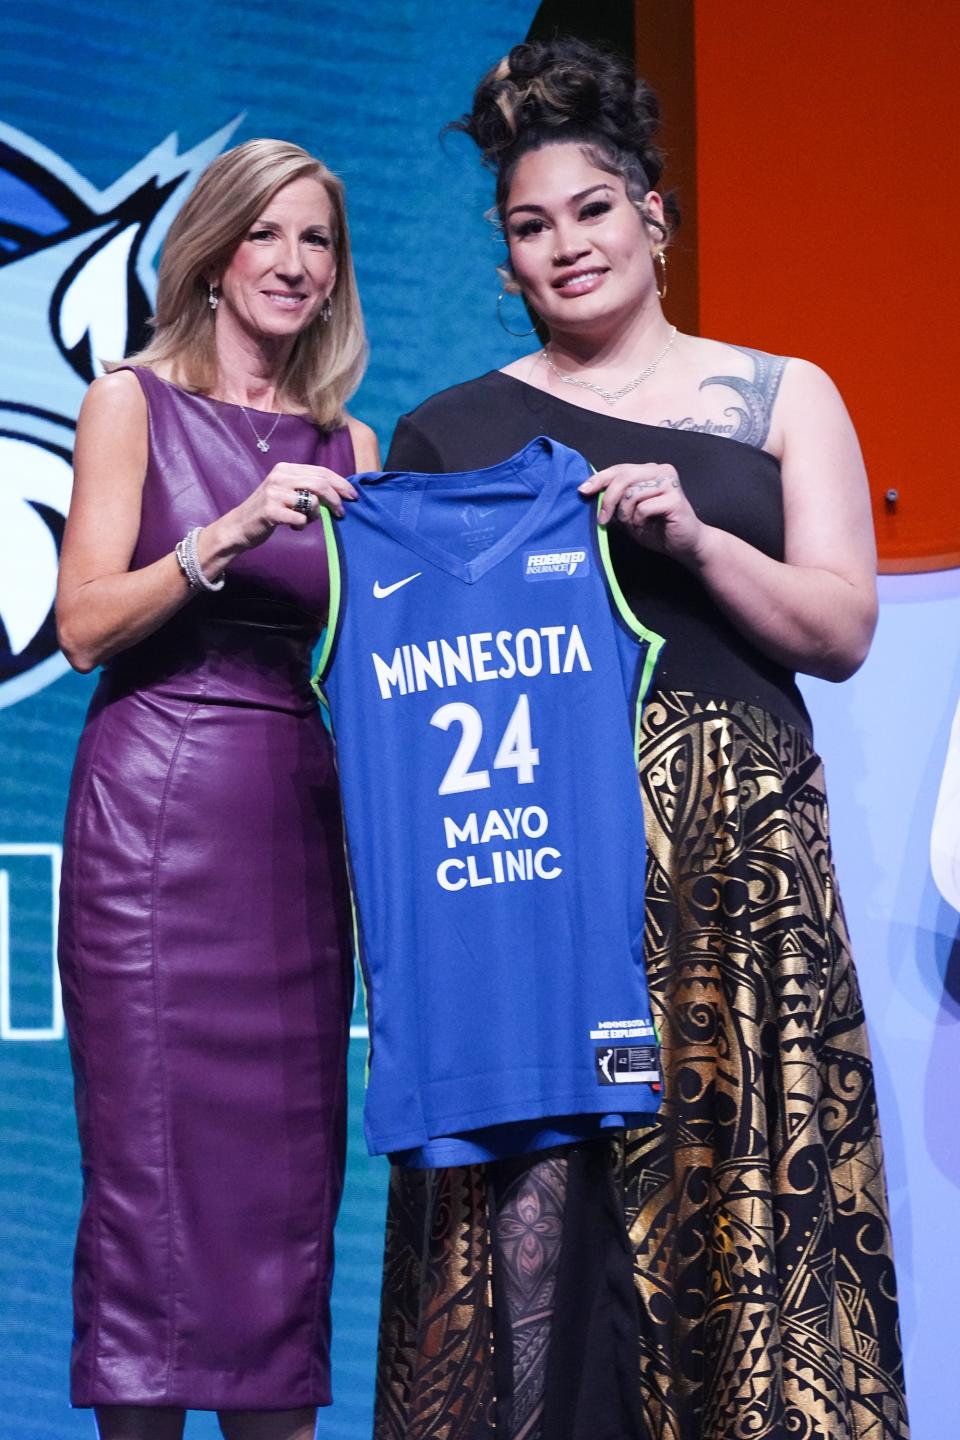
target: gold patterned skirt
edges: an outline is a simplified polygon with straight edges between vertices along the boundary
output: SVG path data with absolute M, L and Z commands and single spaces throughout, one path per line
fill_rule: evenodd
M 821 763 L 803 734 L 764 711 L 740 702 L 658 692 L 647 702 L 640 762 L 648 841 L 646 957 L 651 998 L 662 1041 L 664 1100 L 655 1124 L 626 1134 L 613 1161 L 632 1255 L 638 1320 L 636 1381 L 645 1432 L 656 1440 L 908 1440 L 895 1282 L 876 1103 L 862 1006 L 832 865 Z M 481 1166 L 426 1172 L 392 1171 L 387 1227 L 375 1431 L 375 1440 L 501 1440 L 496 1424 L 489 1188 Z M 558 1299 L 553 1334 L 566 1324 L 563 1303 Z

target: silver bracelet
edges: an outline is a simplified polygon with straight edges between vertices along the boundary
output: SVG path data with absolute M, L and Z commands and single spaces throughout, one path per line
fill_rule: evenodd
M 218 581 L 211 581 L 204 573 L 200 564 L 197 549 L 197 538 L 202 527 L 197 526 L 190 529 L 184 537 L 175 547 L 175 556 L 179 566 L 191 589 L 201 589 L 211 592 L 220 591 L 224 586 L 225 580 L 222 575 Z

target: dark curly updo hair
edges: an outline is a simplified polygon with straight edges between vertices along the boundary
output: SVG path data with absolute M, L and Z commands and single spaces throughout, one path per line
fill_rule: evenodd
M 645 213 L 642 202 L 646 192 L 656 188 L 663 170 L 663 154 L 653 140 L 660 123 L 660 108 L 655 94 L 622 57 L 577 39 L 571 37 L 518 44 L 479 82 L 471 110 L 447 128 L 467 133 L 481 150 L 484 164 L 496 172 L 496 206 L 501 222 L 516 165 L 526 152 L 561 142 L 581 143 L 594 165 L 623 179 L 627 194 L 648 223 L 663 228 L 653 216 Z M 674 195 L 663 196 L 668 229 L 662 239 L 667 240 L 680 223 L 680 212 Z

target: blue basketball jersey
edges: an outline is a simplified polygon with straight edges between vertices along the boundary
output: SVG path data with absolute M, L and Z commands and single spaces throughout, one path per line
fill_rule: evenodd
M 658 1107 L 660 1078 L 642 956 L 645 846 L 636 757 L 640 707 L 662 642 L 629 613 L 616 582 L 595 505 L 577 492 L 591 469 L 579 454 L 542 436 L 502 465 L 462 474 L 388 474 L 356 477 L 359 496 L 340 523 L 324 512 L 331 579 L 331 613 L 316 682 L 332 716 L 371 1042 L 365 1125 L 369 1150 L 420 1165 L 461 1164 L 596 1135 L 605 1127 L 639 1123 Z

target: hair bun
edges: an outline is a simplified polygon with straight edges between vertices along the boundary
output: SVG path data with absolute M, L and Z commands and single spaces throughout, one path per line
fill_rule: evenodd
M 525 131 L 570 129 L 591 132 L 617 146 L 639 154 L 649 150 L 659 122 L 659 104 L 647 84 L 635 78 L 627 61 L 610 52 L 572 38 L 518 44 L 479 83 L 471 111 L 452 126 L 470 135 L 482 152 L 485 163 L 495 168 Z
M 497 206 L 502 216 L 511 175 L 522 153 L 566 139 L 592 148 L 607 159 L 597 161 L 622 177 L 631 198 L 638 203 L 649 189 L 657 187 L 663 170 L 663 156 L 655 141 L 661 111 L 655 94 L 622 56 L 571 37 L 518 44 L 485 75 L 476 89 L 471 110 L 446 128 L 469 134 L 481 151 L 484 164 L 497 172 Z M 663 196 L 670 233 L 679 225 L 679 208 L 673 194 Z

